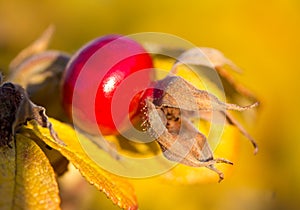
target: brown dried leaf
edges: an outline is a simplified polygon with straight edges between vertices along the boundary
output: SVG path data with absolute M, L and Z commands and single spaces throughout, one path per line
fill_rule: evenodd
M 230 113 L 226 112 L 227 113 L 223 113 L 226 115 L 226 119 L 228 123 L 234 126 L 249 140 L 252 144 L 254 148 L 254 154 L 257 154 L 258 150 L 258 146 L 255 140 L 246 130 Z

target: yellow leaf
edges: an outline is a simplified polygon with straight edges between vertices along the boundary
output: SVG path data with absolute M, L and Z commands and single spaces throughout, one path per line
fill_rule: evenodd
M 11 209 L 13 205 L 14 190 L 15 182 L 15 175 L 16 177 L 15 170 L 16 166 L 15 159 L 15 147 L 14 142 L 11 142 L 11 144 L 12 148 L 6 147 L 0 147 L 0 184 L 1 194 L 6 195 L 0 197 L 0 208 L 3 209 Z
M 0 209 L 59 209 L 60 201 L 57 184 L 54 172 L 47 158 L 40 148 L 36 144 L 34 141 L 22 135 L 16 135 L 16 143 L 12 142 L 11 148 L 5 146 L 0 148 L 0 187 L 1 191 L 0 202 Z
M 122 178 L 105 171 L 98 165 L 86 154 L 82 148 L 78 139 L 77 134 L 74 129 L 70 126 L 66 124 L 60 122 L 54 119 L 49 119 L 53 125 L 53 126 L 59 137 L 66 145 L 66 146 L 59 144 L 54 140 L 52 138 L 49 132 L 49 130 L 39 126 L 33 121 L 30 122 L 26 128 L 31 128 L 25 131 L 31 135 L 35 135 L 42 140 L 48 145 L 54 149 L 58 151 L 70 161 L 81 173 L 89 183 L 94 185 L 98 189 L 102 191 L 111 199 L 113 203 L 124 209 L 137 209 L 137 200 L 133 188 L 126 180 Z M 80 138 L 84 138 L 82 135 Z M 86 141 L 90 141 L 87 138 Z
M 61 153 L 56 150 L 52 149 L 49 148 L 47 144 L 40 139 L 37 138 L 33 140 L 37 143 L 37 144 L 43 151 L 47 157 L 54 170 L 56 175 L 59 176 L 63 175 L 68 169 L 69 162 Z

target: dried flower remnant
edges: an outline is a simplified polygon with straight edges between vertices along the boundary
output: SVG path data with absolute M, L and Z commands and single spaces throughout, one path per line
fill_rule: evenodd
M 7 83 L 0 86 L 0 123 L 1 127 L 0 132 L 0 146 L 2 146 L 6 145 L 10 147 L 12 146 L 8 143 L 10 143 L 13 137 L 14 130 L 13 125 L 15 121 L 17 111 L 20 104 L 22 100 L 22 94 L 18 91 L 15 88 L 11 83 Z
M 227 110 L 244 111 L 256 107 L 258 103 L 243 107 L 238 105 L 225 103 L 219 100 L 215 95 L 203 90 L 199 90 L 179 76 L 169 76 L 156 82 L 155 89 L 159 92 L 153 100 L 149 99 L 146 100 L 147 114 L 147 131 L 149 135 L 156 139 L 162 150 L 165 157 L 170 160 L 194 167 L 206 167 L 216 172 L 219 176 L 219 182 L 224 178 L 223 173 L 214 167 L 214 163 L 220 163 L 233 164 L 229 161 L 222 158 L 215 158 L 204 134 L 196 129 L 189 118 L 195 112 L 206 112 L 210 114 L 213 112 L 219 112 L 227 119 L 227 123 L 235 125 L 252 143 L 257 152 L 257 145 L 254 140 L 236 120 L 228 114 Z
M 29 98 L 27 94 L 24 89 L 20 86 L 9 82 L 4 82 L 0 87 L 0 128 L 1 126 L 0 135 L 0 146 L 4 146 L 6 145 L 10 147 L 10 143 L 13 139 L 16 132 L 19 127 L 25 124 L 30 120 L 35 120 L 40 125 L 48 128 L 52 136 L 55 140 L 61 144 L 64 144 L 58 138 L 54 130 L 45 113 L 45 109 L 43 107 L 35 105 Z

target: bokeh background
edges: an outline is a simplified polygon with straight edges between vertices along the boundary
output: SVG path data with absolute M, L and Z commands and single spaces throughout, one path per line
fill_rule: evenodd
M 213 47 L 220 50 L 244 70 L 242 79 L 258 96 L 262 104 L 257 118 L 250 127 L 250 131 L 259 143 L 260 151 L 257 156 L 252 156 L 252 149 L 246 141 L 242 140 L 238 153 L 239 157 L 232 170 L 232 174 L 220 184 L 214 183 L 187 185 L 180 185 L 175 183 L 163 182 L 155 177 L 142 180 L 133 180 L 141 209 L 157 210 L 164 209 L 214 210 L 227 209 L 235 210 L 296 209 L 300 208 L 300 169 L 299 165 L 300 143 L 300 110 L 299 78 L 300 74 L 299 64 L 300 34 L 300 1 L 296 0 L 229 0 L 225 1 L 217 0 L 204 1 L 190 0 L 180 1 L 170 0 L 134 1 L 108 0 L 66 0 L 60 1 L 46 0 L 42 1 L 32 0 L 0 0 L 0 68 L 6 71 L 10 60 L 24 47 L 32 41 L 50 24 L 55 24 L 56 32 L 51 47 L 72 53 L 89 40 L 101 35 L 113 33 L 128 34 L 140 32 L 164 32 L 176 35 L 190 41 L 199 46 Z M 93 187 L 77 182 L 73 188 L 77 188 L 80 195 L 76 202 L 77 209 L 118 209 L 101 193 L 96 192 Z M 65 209 L 70 209 L 73 205 L 65 205 Z

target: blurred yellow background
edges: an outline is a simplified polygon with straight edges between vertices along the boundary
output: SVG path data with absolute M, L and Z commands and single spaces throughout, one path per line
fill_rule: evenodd
M 155 1 L 87 0 L 68 0 L 60 1 L 46 0 L 42 1 L 32 0 L 23 1 L 19 0 L 0 0 L 0 69 L 7 70 L 8 63 L 18 52 L 32 41 L 50 24 L 56 25 L 56 31 L 51 48 L 73 53 L 86 42 L 98 36 L 112 33 L 129 34 L 141 32 L 162 32 L 176 35 L 190 41 L 196 45 L 217 48 L 244 70 L 242 79 L 258 96 L 262 104 L 257 119 L 251 127 L 247 126 L 260 145 L 260 150 L 257 156 L 252 156 L 252 147 L 241 136 L 241 146 L 239 150 L 239 158 L 233 167 L 232 175 L 228 177 L 221 183 L 182 186 L 175 183 L 165 183 L 155 178 L 133 181 L 137 193 L 140 209 L 158 210 L 163 209 L 216 210 L 225 209 L 238 210 L 295 209 L 300 208 L 300 169 L 299 165 L 300 143 L 300 105 L 299 82 L 300 70 L 298 65 L 300 44 L 300 0 L 269 0 L 265 1 L 233 0 L 223 1 L 219 0 L 201 1 L 192 0 L 178 1 L 173 0 Z M 97 193 L 91 187 L 87 193 L 94 196 L 88 200 L 89 209 L 117 209 L 102 193 Z

